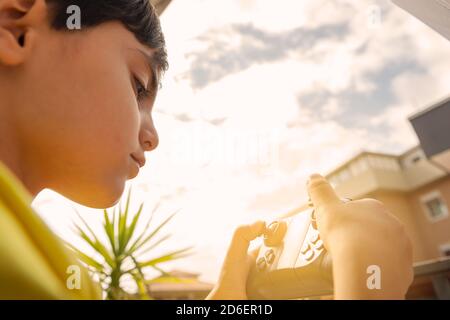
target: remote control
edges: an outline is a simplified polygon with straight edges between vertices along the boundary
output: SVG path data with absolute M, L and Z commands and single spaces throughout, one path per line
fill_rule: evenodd
M 331 257 L 324 247 L 316 226 L 313 208 L 308 208 L 294 216 L 269 224 L 264 239 L 264 243 L 260 249 L 255 265 L 251 268 L 247 284 L 247 294 L 250 299 L 294 299 L 332 294 L 333 289 Z

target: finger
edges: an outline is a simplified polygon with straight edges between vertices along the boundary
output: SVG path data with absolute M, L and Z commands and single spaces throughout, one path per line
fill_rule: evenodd
M 265 222 L 261 221 L 258 221 L 249 225 L 244 225 L 237 228 L 234 233 L 230 246 L 228 250 L 227 257 L 228 262 L 233 261 L 244 259 L 248 256 L 248 249 L 251 241 L 260 236 L 264 233 L 265 229 Z
M 322 176 L 318 174 L 314 174 L 310 176 L 307 185 L 308 193 L 313 204 L 315 208 L 321 207 L 325 207 L 336 204 L 341 202 L 340 198 L 339 198 L 334 189 L 328 181 Z
M 259 247 L 255 249 L 250 251 L 249 254 L 251 261 L 256 261 L 257 256 L 258 257 L 260 249 L 260 247 Z

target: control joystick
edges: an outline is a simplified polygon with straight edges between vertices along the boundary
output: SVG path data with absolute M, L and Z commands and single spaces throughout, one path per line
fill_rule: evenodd
M 247 294 L 250 299 L 294 299 L 332 294 L 333 290 L 332 268 L 331 257 L 325 248 L 316 225 L 314 210 L 311 204 L 310 207 L 291 217 L 270 223 L 266 228 L 263 244 L 260 249 L 255 265 L 251 268 L 247 284 Z M 347 203 L 350 199 L 343 199 Z

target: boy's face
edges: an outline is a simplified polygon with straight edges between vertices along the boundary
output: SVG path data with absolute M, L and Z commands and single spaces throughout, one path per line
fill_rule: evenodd
M 4 59 L 0 65 L 0 81 L 2 98 L 7 95 L 12 120 L 17 128 L 17 138 L 21 146 L 22 165 L 29 170 L 28 178 L 43 181 L 42 187 L 50 188 L 75 201 L 88 206 L 100 208 L 110 207 L 116 203 L 122 194 L 126 180 L 135 177 L 140 169 L 137 161 L 144 161 L 144 151 L 154 150 L 159 142 L 152 120 L 151 111 L 156 93 L 151 87 L 153 79 L 148 57 L 153 51 L 143 45 L 120 22 L 110 22 L 86 30 L 61 32 L 51 29 L 47 23 L 35 24 L 25 39 L 26 52 L 19 62 L 9 66 Z M 144 90 L 148 87 L 151 92 L 148 96 Z

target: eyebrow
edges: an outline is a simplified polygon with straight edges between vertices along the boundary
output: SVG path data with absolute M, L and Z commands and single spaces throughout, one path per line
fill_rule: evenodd
M 158 74 L 155 70 L 157 69 L 157 65 L 158 65 L 154 58 L 154 56 L 148 54 L 144 51 L 138 48 L 134 49 L 136 50 L 142 54 L 146 59 L 151 71 L 151 75 L 152 77 L 150 87 L 154 93 L 155 96 L 157 91 L 159 87 L 159 78 Z

